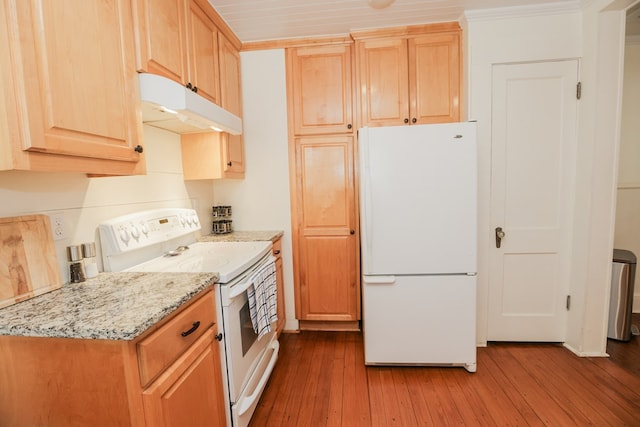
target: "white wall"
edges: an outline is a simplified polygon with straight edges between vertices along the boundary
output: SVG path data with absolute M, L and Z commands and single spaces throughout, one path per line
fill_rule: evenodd
M 37 213 L 53 214 L 63 217 L 67 238 L 55 242 L 64 282 L 68 280 L 65 248 L 69 245 L 97 240 L 97 227 L 100 222 L 114 217 L 141 210 L 165 207 L 196 207 L 202 224 L 209 223 L 210 209 L 213 202 L 213 193 L 211 181 L 199 182 L 187 182 L 183 181 L 179 136 L 162 130 L 145 126 L 144 133 L 147 174 L 142 176 L 89 178 L 83 174 L 12 171 L 0 172 L 0 217 L 6 217 Z
M 581 53 L 581 17 L 579 11 L 570 9 L 558 8 L 554 6 L 530 16 L 517 15 L 518 8 L 506 10 L 490 10 L 467 13 L 467 22 L 465 23 L 467 48 L 465 60 L 468 71 L 468 118 L 478 120 L 478 139 L 479 181 L 478 188 L 479 202 L 478 313 L 477 338 L 480 345 L 486 344 L 487 337 L 489 273 L 489 255 L 495 244 L 490 221 L 491 149 L 491 106 L 492 66 L 496 64 L 553 60 L 579 57 Z M 530 12 L 529 8 L 522 12 Z
M 284 230 L 282 246 L 285 294 L 286 318 L 285 330 L 298 330 L 295 312 L 292 261 L 291 224 L 289 186 L 288 145 L 285 58 L 283 48 L 275 50 L 241 52 L 244 132 L 246 171 L 244 180 L 222 180 L 214 182 L 215 204 L 229 205 L 233 207 L 233 222 L 235 230 Z
M 620 157 L 619 162 L 614 244 L 614 248 L 630 250 L 640 258 L 640 139 L 637 135 L 640 135 L 640 103 L 640 37 L 627 39 L 625 50 L 623 101 L 622 112 Z M 635 283 L 634 312 L 640 312 L 640 283 L 638 283 L 640 273 L 637 269 Z

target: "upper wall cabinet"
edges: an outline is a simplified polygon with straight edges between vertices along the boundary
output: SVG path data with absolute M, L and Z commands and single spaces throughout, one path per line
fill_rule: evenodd
M 225 37 L 219 32 L 219 45 L 221 93 L 221 106 L 239 117 L 243 118 L 241 76 L 241 67 L 239 50 Z M 243 135 L 238 135 L 224 134 L 223 139 L 223 157 L 222 162 L 223 174 L 225 178 L 244 178 L 245 167 Z
M 297 135 L 351 133 L 355 124 L 353 120 L 352 79 L 352 44 L 302 47 L 287 49 L 288 78 L 293 116 L 293 133 Z
M 0 169 L 15 169 L 53 171 L 70 171 L 100 174 L 127 174 L 144 173 L 144 162 L 140 160 L 142 125 L 139 119 L 139 98 L 135 66 L 132 12 L 130 0 L 118 0 L 107 2 L 63 0 L 50 1 L 38 0 L 29 1 L 7 0 L 0 7 L 0 101 L 0 127 Z
M 136 25 L 136 37 L 138 70 L 164 76 L 182 84 L 215 103 L 219 103 L 220 98 L 218 52 L 218 30 L 210 16 L 214 11 L 206 1 L 190 0 L 133 0 Z
M 382 32 L 359 32 L 355 33 L 360 84 L 360 94 L 362 121 L 362 126 L 384 126 L 408 124 L 419 124 L 460 121 L 460 30 L 457 23 L 431 25 L 417 28 L 413 27 L 404 34 L 396 34 L 386 35 Z

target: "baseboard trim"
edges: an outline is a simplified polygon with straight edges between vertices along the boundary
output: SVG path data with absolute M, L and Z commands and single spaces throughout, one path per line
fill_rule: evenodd
M 299 330 L 320 331 L 359 331 L 361 330 L 359 321 L 315 321 L 299 320 Z

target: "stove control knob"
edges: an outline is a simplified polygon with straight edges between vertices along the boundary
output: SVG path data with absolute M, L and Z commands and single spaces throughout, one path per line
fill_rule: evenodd
M 193 224 L 195 227 L 199 226 L 199 220 L 197 215 L 195 214 L 192 215 L 192 220 Z
M 121 241 L 125 243 L 128 243 L 130 239 L 130 236 L 128 230 L 124 227 L 123 226 L 120 230 L 120 233 L 119 233 Z
M 186 223 L 186 219 L 184 215 L 180 215 L 180 222 L 183 227 L 184 227 Z
M 132 236 L 136 241 L 139 240 L 140 236 L 140 231 L 137 226 L 133 225 L 131 227 L 131 234 Z
M 140 226 L 140 228 L 142 232 L 146 237 L 150 231 L 148 225 L 145 223 L 141 223 Z

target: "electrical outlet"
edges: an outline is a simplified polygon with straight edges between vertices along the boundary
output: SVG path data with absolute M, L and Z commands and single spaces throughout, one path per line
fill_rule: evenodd
M 63 218 L 60 214 L 56 214 L 51 217 L 51 226 L 53 234 L 53 239 L 57 241 L 58 240 L 62 240 L 66 239 L 66 231 L 65 222 Z

